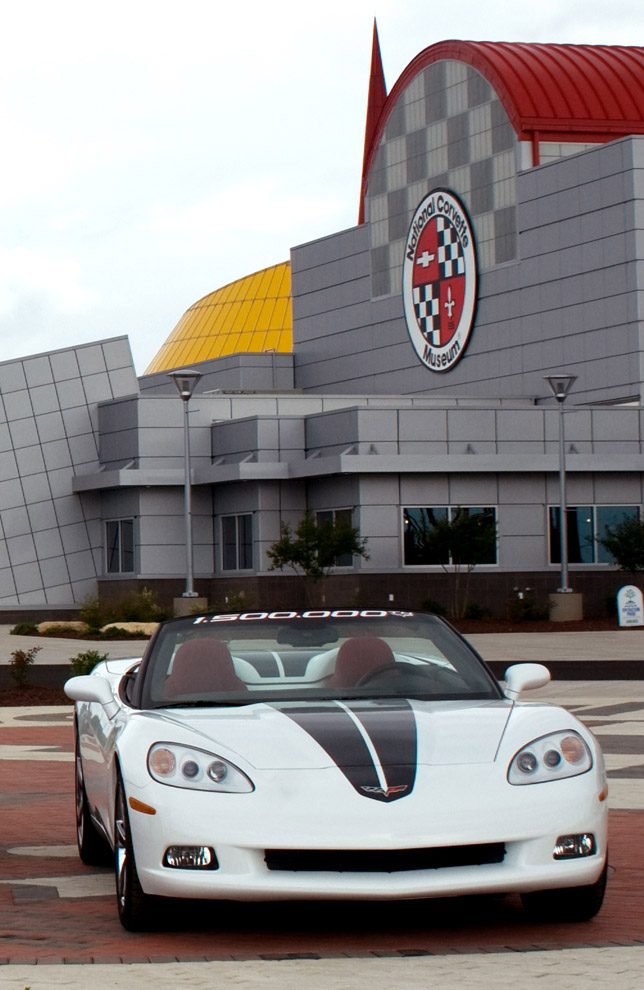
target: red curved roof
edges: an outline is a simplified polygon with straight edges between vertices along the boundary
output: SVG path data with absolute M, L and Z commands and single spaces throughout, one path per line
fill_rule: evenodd
M 418 73 L 431 64 L 443 59 L 457 60 L 472 66 L 488 81 L 499 98 L 520 140 L 602 143 L 625 135 L 644 133 L 644 48 L 621 46 L 604 46 L 491 42 L 446 41 L 426 48 L 404 70 L 388 97 L 371 140 L 370 148 L 365 148 L 365 175 L 367 175 L 386 122 L 401 93 Z

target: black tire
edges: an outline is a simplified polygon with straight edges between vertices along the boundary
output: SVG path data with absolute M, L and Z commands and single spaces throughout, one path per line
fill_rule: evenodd
M 534 920 L 547 921 L 581 922 L 591 920 L 599 911 L 603 903 L 607 879 L 608 863 L 606 862 L 598 880 L 593 884 L 584 886 L 538 891 L 522 894 L 521 898 L 524 909 Z
M 80 858 L 83 863 L 90 866 L 109 866 L 112 859 L 112 851 L 104 835 L 99 831 L 92 818 L 85 788 L 83 770 L 78 741 L 78 734 L 76 730 L 75 753 L 75 800 L 77 844 Z
M 153 926 L 153 906 L 155 899 L 145 894 L 139 881 L 132 842 L 126 796 L 122 778 L 118 775 L 115 804 L 115 842 L 114 857 L 117 905 L 120 922 L 126 930 L 134 932 L 146 930 Z

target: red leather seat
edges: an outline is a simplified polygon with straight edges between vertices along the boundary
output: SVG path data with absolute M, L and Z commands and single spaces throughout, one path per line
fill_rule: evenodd
M 230 652 L 226 644 L 218 640 L 204 637 L 189 640 L 181 645 L 175 655 L 172 666 L 172 670 L 166 682 L 165 693 L 167 697 L 173 697 L 192 694 L 246 691 L 246 686 L 236 673 Z
M 336 658 L 335 671 L 330 682 L 339 687 L 352 687 L 357 685 L 363 677 L 380 667 L 395 662 L 392 651 L 386 642 L 376 637 L 358 637 L 345 641 L 340 647 Z

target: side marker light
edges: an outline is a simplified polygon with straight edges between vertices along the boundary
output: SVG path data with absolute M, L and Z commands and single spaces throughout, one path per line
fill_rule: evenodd
M 133 797 L 130 797 L 128 802 L 131 809 L 138 812 L 152 816 L 156 815 L 156 809 L 144 803 Z

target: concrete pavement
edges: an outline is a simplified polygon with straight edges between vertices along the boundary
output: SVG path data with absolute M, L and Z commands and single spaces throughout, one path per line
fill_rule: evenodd
M 644 679 L 644 629 L 619 629 L 613 630 L 586 632 L 552 632 L 469 634 L 467 639 L 487 661 L 500 660 L 508 663 L 527 661 L 545 663 L 567 661 L 579 662 L 638 661 L 642 663 L 642 679 Z
M 512 952 L 442 956 L 337 958 L 320 960 L 295 959 L 274 961 L 241 961 L 154 965 L 149 964 L 73 966 L 9 966 L 0 970 L 0 986 L 5 990 L 71 990 L 85 990 L 88 985 L 94 990 L 180 990 L 209 990 L 223 986 L 244 990 L 368 990 L 375 986 L 389 987 L 400 986 L 408 990 L 461 990 L 465 986 L 472 988 L 506 988 L 528 990 L 586 990 L 591 983 L 594 990 L 640 990 L 644 971 L 644 950 L 643 946 L 593 949 L 566 948 L 556 951 Z
M 19 649 L 26 651 L 33 647 L 38 647 L 39 651 L 35 659 L 35 666 L 46 665 L 63 665 L 69 663 L 70 659 L 79 653 L 93 650 L 106 654 L 115 659 L 141 656 L 147 644 L 147 640 L 103 641 L 34 636 L 12 635 L 10 631 L 14 626 L 0 624 L 0 665 L 8 665 L 13 651 Z

